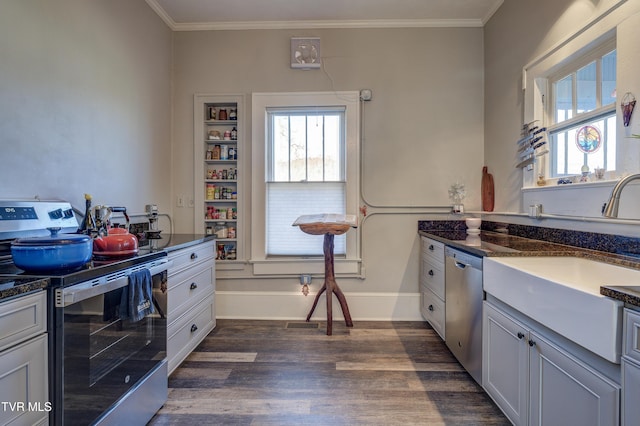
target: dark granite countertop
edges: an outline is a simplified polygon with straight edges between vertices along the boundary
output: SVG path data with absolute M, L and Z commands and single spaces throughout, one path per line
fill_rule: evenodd
M 207 241 L 211 241 L 215 239 L 215 236 L 202 234 L 161 234 L 160 238 L 156 239 L 150 239 L 145 241 L 141 241 L 141 245 L 146 244 L 153 245 L 156 250 L 163 250 L 170 252 L 196 245 Z
M 451 247 L 459 249 L 478 256 L 494 257 L 501 256 L 567 256 L 580 257 L 613 264 L 634 269 L 640 270 L 640 259 L 635 257 L 583 248 L 527 238 L 496 232 L 482 230 L 479 236 L 468 235 L 466 230 L 444 230 L 440 229 L 430 230 L 420 229 L 419 234 L 443 243 Z M 640 287 L 608 286 L 601 286 L 600 294 L 622 301 L 627 305 L 636 308 L 640 307 Z
M 164 250 L 168 252 L 182 249 L 215 239 L 213 235 L 195 234 L 166 234 L 157 239 L 139 240 L 140 254 L 155 252 Z M 50 284 L 49 279 L 37 276 L 0 274 L 0 302 L 4 299 L 25 295 L 34 291 L 47 288 Z
M 622 301 L 627 305 L 636 308 L 640 308 L 640 286 L 602 286 L 600 289 L 600 294 Z
M 47 288 L 49 285 L 49 279 L 40 277 L 24 277 L 26 276 L 14 277 L 6 276 L 4 277 L 0 277 L 0 301 L 7 299 L 24 295 Z

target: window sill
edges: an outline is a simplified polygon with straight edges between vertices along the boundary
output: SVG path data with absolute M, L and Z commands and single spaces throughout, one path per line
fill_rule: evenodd
M 568 184 L 562 184 L 558 185 L 555 178 L 551 180 L 546 185 L 542 186 L 530 186 L 521 188 L 521 192 L 549 191 L 561 190 L 571 188 L 584 188 L 609 187 L 613 187 L 618 180 L 619 179 L 584 182 L 579 182 Z
M 324 274 L 324 258 L 310 259 L 302 259 L 295 258 L 293 259 L 253 259 L 249 261 L 253 268 L 253 275 L 277 275 L 288 274 L 292 275 L 307 274 Z M 334 259 L 334 269 L 336 275 L 343 274 L 360 274 L 361 259 Z

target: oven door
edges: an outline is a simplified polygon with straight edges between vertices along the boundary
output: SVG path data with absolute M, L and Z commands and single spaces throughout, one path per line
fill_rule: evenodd
M 120 399 L 132 389 L 140 384 L 166 357 L 166 311 L 167 263 L 149 268 L 152 273 L 152 295 L 153 311 L 137 321 L 120 318 L 119 309 L 123 293 L 128 287 L 128 276 L 124 275 L 98 284 L 87 282 L 56 290 L 56 376 L 56 408 L 63 407 L 62 412 L 55 412 L 56 424 L 75 425 L 92 424 L 119 403 Z

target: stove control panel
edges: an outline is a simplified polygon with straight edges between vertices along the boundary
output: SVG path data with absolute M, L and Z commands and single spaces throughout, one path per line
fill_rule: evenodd
M 62 233 L 75 232 L 78 228 L 78 220 L 75 215 L 72 207 L 69 202 L 61 201 L 46 201 L 0 200 L 0 240 L 4 240 L 35 236 L 46 236 L 50 234 L 47 228 L 61 228 Z

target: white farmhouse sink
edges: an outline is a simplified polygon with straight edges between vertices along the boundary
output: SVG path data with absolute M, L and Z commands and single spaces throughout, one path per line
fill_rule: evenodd
M 607 360 L 616 363 L 620 363 L 622 311 L 623 303 L 600 294 L 600 285 L 637 285 L 640 281 L 640 270 L 636 270 L 583 258 L 569 257 L 485 257 L 483 266 L 485 291 L 554 331 Z

